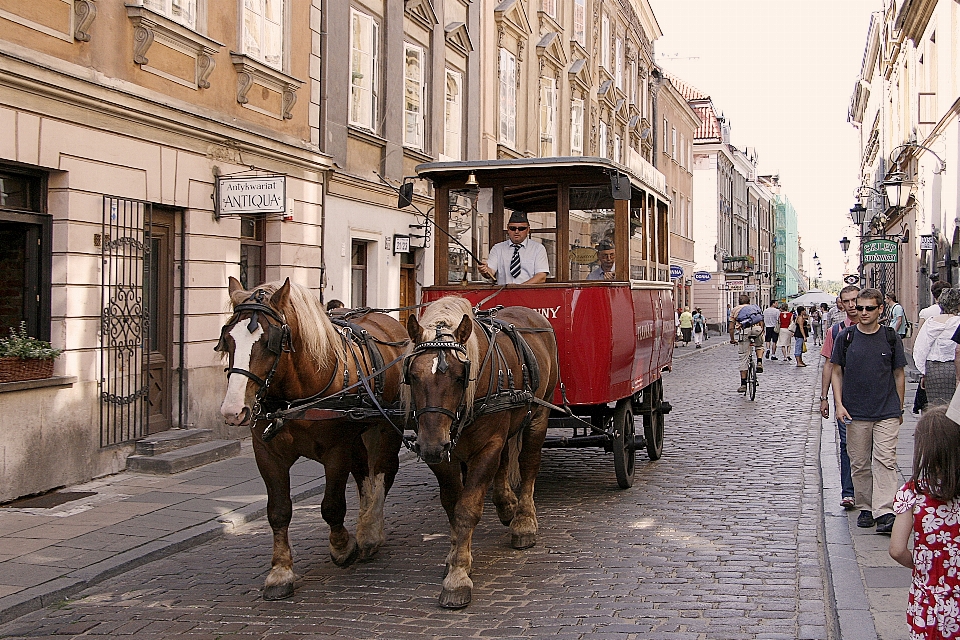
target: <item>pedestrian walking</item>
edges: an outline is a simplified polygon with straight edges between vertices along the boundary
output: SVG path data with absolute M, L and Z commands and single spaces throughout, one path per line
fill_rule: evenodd
M 896 494 L 893 507 L 896 516 L 889 547 L 890 556 L 904 566 L 913 570 L 913 578 L 909 592 L 906 619 L 913 639 L 935 639 L 960 638 L 960 574 L 957 570 L 957 560 L 960 556 L 960 456 L 960 426 L 948 417 L 947 407 L 938 407 L 925 412 L 917 424 L 914 437 L 913 476 Z M 912 539 L 912 553 L 909 547 Z
M 685 347 L 692 341 L 693 318 L 689 308 L 685 308 L 679 317 L 680 329 Z
M 841 300 L 841 296 L 838 296 L 833 307 L 828 307 L 826 303 L 821 303 L 821 309 L 825 312 L 824 329 L 830 328 L 842 321 L 847 317 L 846 309 Z M 855 285 L 847 285 L 856 287 L 858 292 L 860 288 Z
M 879 323 L 884 307 L 881 291 L 867 288 L 858 293 L 856 308 L 859 313 L 859 323 L 840 332 L 833 347 L 831 358 L 833 364 L 832 377 L 836 417 L 847 422 L 847 446 L 850 457 L 856 504 L 860 512 L 857 522 L 858 527 L 867 528 L 876 525 L 876 533 L 890 533 L 895 519 L 892 507 L 898 484 L 896 453 L 903 408 L 905 385 L 904 368 L 906 364 L 902 341 L 896 331 Z
M 809 317 L 805 307 L 799 306 L 796 315 L 794 322 L 795 327 L 794 340 L 794 356 L 797 367 L 804 367 L 808 366 L 803 362 L 803 352 L 807 350 L 806 342 L 810 331 Z
M 819 307 L 815 305 L 812 305 L 810 311 L 811 333 L 812 331 L 814 345 L 818 346 L 822 345 L 823 337 L 823 315 Z
M 937 280 L 931 287 L 931 294 L 934 301 L 931 305 L 921 310 L 918 315 L 918 325 L 917 329 L 918 333 L 927 319 L 934 316 L 943 313 L 938 301 L 940 296 L 945 289 L 953 288 L 949 282 Z
M 957 380 L 955 366 L 955 356 L 957 345 L 951 338 L 960 326 L 960 290 L 948 288 L 943 290 L 939 298 L 939 303 L 942 313 L 931 317 L 919 328 L 914 344 L 913 355 L 916 366 L 921 375 L 920 387 L 925 391 L 928 406 L 944 405 L 949 403 L 957 386 Z
M 776 354 L 777 336 L 780 330 L 779 323 L 779 315 L 780 311 L 777 303 L 774 299 L 768 308 L 764 310 L 763 317 L 765 336 L 765 357 L 773 360 L 777 360 Z
M 706 333 L 706 322 L 700 308 L 696 308 L 693 314 L 693 337 L 696 349 L 702 348 L 702 344 Z
M 830 361 L 834 344 L 839 333 L 844 329 L 859 323 L 859 314 L 856 310 L 857 299 L 860 289 L 853 284 L 842 289 L 838 298 L 840 306 L 845 310 L 845 318 L 827 329 L 824 336 L 824 344 L 819 354 L 824 358 L 821 379 L 820 411 L 822 418 L 829 419 L 830 411 L 828 393 L 832 385 L 832 373 L 834 365 Z M 851 510 L 855 508 L 856 502 L 849 455 L 847 449 L 847 430 L 846 423 L 834 417 L 838 428 L 841 490 L 840 507 Z
M 793 345 L 793 335 L 795 328 L 793 321 L 793 316 L 785 302 L 780 305 L 779 322 L 780 330 L 778 336 L 777 348 L 779 348 L 782 357 L 785 362 L 792 361 L 789 350 Z
M 906 336 L 908 325 L 904 309 L 897 300 L 896 295 L 892 292 L 888 292 L 885 296 L 885 306 L 888 310 L 889 316 L 889 326 L 895 330 L 902 340 Z

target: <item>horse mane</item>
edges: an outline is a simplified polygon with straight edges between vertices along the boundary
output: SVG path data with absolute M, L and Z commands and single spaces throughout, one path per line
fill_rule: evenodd
M 346 353 L 340 337 L 319 300 L 304 286 L 291 282 L 288 300 L 284 308 L 279 310 L 288 320 L 292 317 L 296 318 L 301 347 L 305 356 L 313 360 L 319 371 L 336 365 L 338 361 L 346 362 Z M 284 281 L 275 281 L 259 285 L 256 289 L 262 289 L 269 297 L 283 286 Z M 236 291 L 231 297 L 231 306 L 240 304 L 250 296 L 251 291 Z
M 430 341 L 440 327 L 442 333 L 452 333 L 459 325 L 464 315 L 474 321 L 474 316 L 472 306 L 468 300 L 459 296 L 448 296 L 440 299 L 427 306 L 420 324 L 423 329 L 426 339 Z M 475 325 L 465 345 L 467 352 L 467 358 L 472 364 L 471 378 L 468 382 L 465 395 L 466 410 L 468 415 L 472 412 L 477 384 L 477 377 L 480 372 L 480 342 L 476 332 L 480 329 Z

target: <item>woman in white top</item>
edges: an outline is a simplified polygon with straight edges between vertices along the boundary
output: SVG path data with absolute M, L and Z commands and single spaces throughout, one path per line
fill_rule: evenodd
M 960 323 L 960 289 L 946 289 L 940 294 L 939 303 L 943 313 L 931 317 L 923 324 L 915 340 L 913 352 L 915 363 L 922 376 L 921 384 L 926 390 L 929 406 L 949 404 L 957 385 L 954 361 L 957 344 L 951 340 Z

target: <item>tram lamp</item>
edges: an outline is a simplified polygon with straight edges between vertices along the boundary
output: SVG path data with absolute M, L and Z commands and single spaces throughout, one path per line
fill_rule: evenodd
M 902 172 L 898 171 L 891 174 L 887 180 L 883 182 L 883 185 L 889 205 L 896 208 L 905 208 L 912 192 L 912 185 L 906 181 L 906 174 Z
M 840 244 L 842 249 L 845 255 L 847 253 L 850 247 L 851 243 L 850 239 L 845 236 L 840 240 Z
M 850 209 L 850 215 L 853 223 L 859 227 L 863 224 L 867 210 L 859 201 Z
M 629 176 L 617 172 L 611 175 L 611 186 L 612 196 L 614 200 L 631 200 L 631 186 Z
M 413 192 L 414 186 L 412 182 L 405 182 L 399 187 L 398 209 L 402 209 L 411 205 L 412 204 Z

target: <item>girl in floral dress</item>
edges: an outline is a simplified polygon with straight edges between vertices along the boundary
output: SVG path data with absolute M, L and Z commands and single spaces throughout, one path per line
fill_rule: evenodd
M 901 564 L 914 570 L 906 616 L 911 632 L 911 640 L 960 638 L 960 520 L 960 425 L 945 416 L 946 408 L 941 406 L 926 411 L 915 429 L 914 478 L 903 486 L 896 495 L 893 508 L 897 515 L 893 528 L 889 550 L 891 557 Z M 913 552 L 907 546 L 913 538 Z

